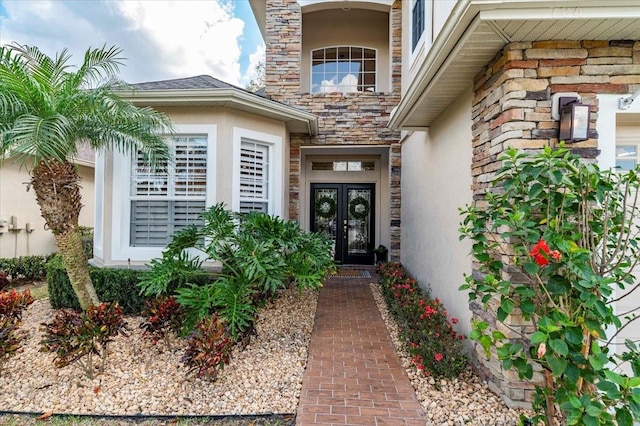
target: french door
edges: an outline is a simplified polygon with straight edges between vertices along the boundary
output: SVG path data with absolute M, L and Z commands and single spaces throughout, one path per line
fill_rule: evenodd
M 330 236 L 334 244 L 335 259 L 338 263 L 347 264 L 373 264 L 374 257 L 372 252 L 375 242 L 375 184 L 316 183 L 311 185 L 311 227 L 314 232 L 323 232 Z

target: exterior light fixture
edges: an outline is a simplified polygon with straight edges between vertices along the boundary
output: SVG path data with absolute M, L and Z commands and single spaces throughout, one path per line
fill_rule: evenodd
M 577 97 L 560 97 L 558 106 L 560 119 L 559 139 L 568 142 L 583 141 L 588 139 L 590 111 L 589 105 L 582 104 Z

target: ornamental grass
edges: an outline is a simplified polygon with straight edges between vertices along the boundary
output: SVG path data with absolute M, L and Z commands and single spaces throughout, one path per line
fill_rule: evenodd
M 428 376 L 432 376 L 436 378 L 454 378 L 464 371 L 468 363 L 468 358 L 464 353 L 463 341 L 467 338 L 453 329 L 458 320 L 449 316 L 445 308 L 439 299 L 430 297 L 429 291 L 421 288 L 416 280 L 410 276 L 406 270 L 399 262 L 379 263 L 377 270 L 382 291 L 389 311 L 394 318 L 398 326 L 400 337 L 405 345 L 407 352 L 411 355 L 414 366 Z

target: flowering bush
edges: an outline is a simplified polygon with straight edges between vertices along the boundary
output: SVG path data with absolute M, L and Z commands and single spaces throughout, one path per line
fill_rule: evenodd
M 449 318 L 447 311 L 438 299 L 431 299 L 419 286 L 416 280 L 409 276 L 402 264 L 390 262 L 378 264 L 378 272 L 383 294 L 390 312 L 398 324 L 400 331 L 400 336 L 406 344 L 415 366 L 426 374 L 441 377 L 453 378 L 465 369 L 468 359 L 463 353 L 463 344 L 464 336 L 457 333 L 453 328 L 452 324 L 458 323 L 456 318 Z
M 638 286 L 632 272 L 640 260 L 640 235 L 638 225 L 638 170 L 626 173 L 604 172 L 562 148 L 556 150 L 546 149 L 531 157 L 510 148 L 499 159 L 502 163 L 492 190 L 480 204 L 463 210 L 462 237 L 471 239 L 476 271 L 461 288 L 468 291 L 470 302 L 479 302 L 509 328 L 511 316 L 520 315 L 531 324 L 534 332 L 510 339 L 484 321 L 475 321 L 470 338 L 479 341 L 489 357 L 493 347 L 505 370 L 515 369 L 521 378 L 532 379 L 535 363 L 544 375 L 544 384 L 537 387 L 533 406 L 537 414 L 534 420 L 552 424 L 558 418 L 567 425 L 631 425 L 640 419 L 640 362 L 636 345 L 628 340 L 625 354 L 614 354 L 609 345 L 624 325 L 612 305 Z M 626 361 L 634 375 L 622 374 L 618 364 Z

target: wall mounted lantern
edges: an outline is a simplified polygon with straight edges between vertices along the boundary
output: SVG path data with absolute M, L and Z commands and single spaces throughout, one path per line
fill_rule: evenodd
M 560 120 L 559 139 L 568 142 L 583 141 L 588 139 L 589 122 L 590 110 L 589 105 L 585 105 L 579 102 L 578 98 L 574 97 L 560 97 L 559 102 Z

